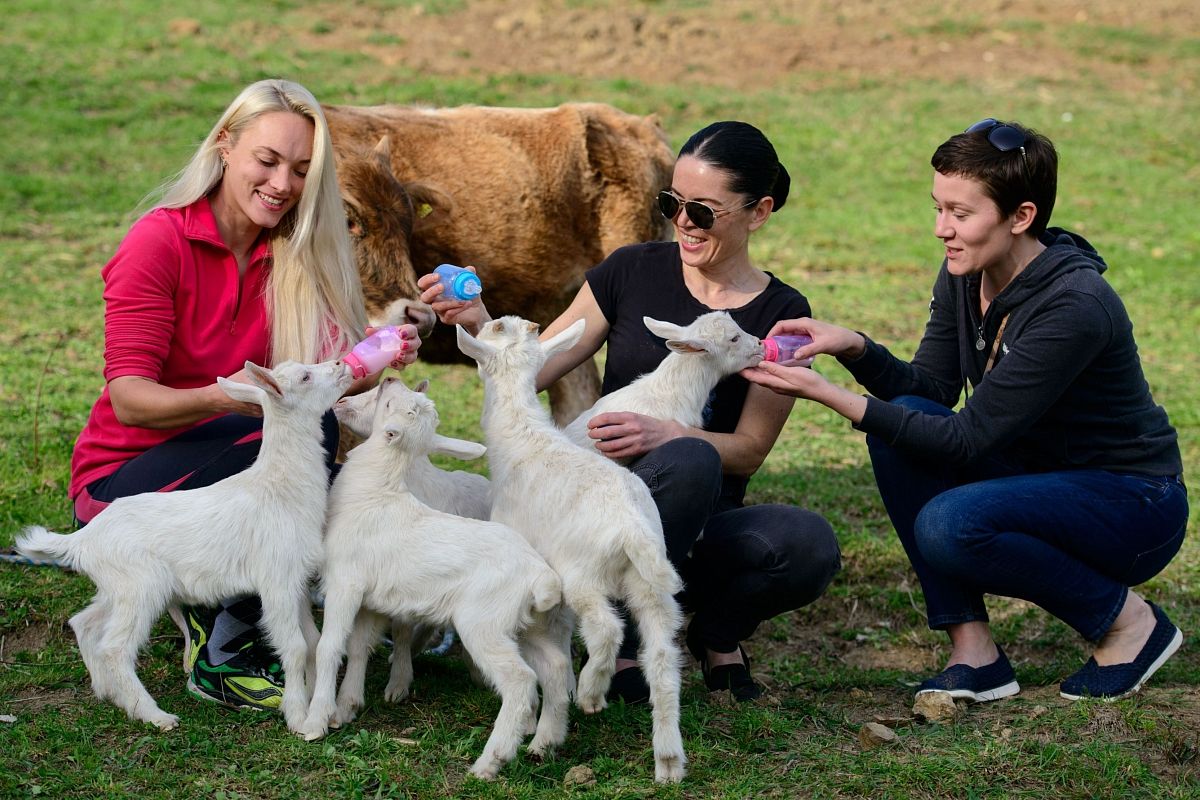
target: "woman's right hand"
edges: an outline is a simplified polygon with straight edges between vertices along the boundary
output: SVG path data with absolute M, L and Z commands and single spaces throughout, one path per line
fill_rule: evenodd
M 212 395 L 215 413 L 236 413 L 244 416 L 257 417 L 262 417 L 262 409 L 260 405 L 236 400 L 225 393 L 218 383 L 214 382 L 209 388 L 215 390 Z M 225 380 L 251 385 L 255 385 L 253 381 L 249 378 L 247 370 L 243 369 L 229 376 Z
M 429 273 L 419 277 L 417 281 L 418 288 L 422 289 L 419 299 L 430 306 L 441 322 L 448 325 L 461 325 L 472 335 L 476 335 L 484 323 L 490 321 L 490 317 L 479 296 L 467 301 L 446 300 L 442 298 L 443 290 L 436 274 Z M 465 266 L 469 271 L 476 272 L 475 266 Z
M 862 334 L 839 326 L 809 318 L 800 318 L 780 321 L 773 326 L 768 336 L 783 334 L 806 334 L 814 341 L 795 351 L 795 358 L 799 360 L 823 354 L 852 359 L 858 358 L 865 352 L 866 342 Z

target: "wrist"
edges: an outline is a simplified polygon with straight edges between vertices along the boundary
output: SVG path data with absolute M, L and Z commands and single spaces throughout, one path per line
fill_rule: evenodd
M 865 335 L 854 331 L 854 336 L 850 345 L 838 356 L 847 361 L 856 361 L 862 358 L 865 354 L 867 345 Z

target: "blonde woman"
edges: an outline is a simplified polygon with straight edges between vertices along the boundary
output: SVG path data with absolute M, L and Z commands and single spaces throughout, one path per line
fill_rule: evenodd
M 70 492 L 77 522 L 83 525 L 119 496 L 205 486 L 243 470 L 255 460 L 261 438 L 261 409 L 229 398 L 216 384 L 216 377 L 240 378 L 244 361 L 270 365 L 290 359 L 310 363 L 342 356 L 364 335 L 366 318 L 337 184 L 328 129 L 320 105 L 306 88 L 285 80 L 264 80 L 246 87 L 228 107 L 183 170 L 156 193 L 162 199 L 132 227 L 103 271 L 105 310 L 105 385 L 74 448 Z M 218 609 L 188 609 L 190 688 L 198 696 L 238 707 L 278 709 L 282 694 L 282 675 L 268 647 L 258 647 L 258 599 L 231 599 Z M 420 343 L 414 327 L 404 327 L 407 348 L 394 367 L 413 362 Z M 325 426 L 327 454 L 337 453 L 337 427 L 330 415 Z M 377 375 L 356 382 L 352 393 L 373 385 Z

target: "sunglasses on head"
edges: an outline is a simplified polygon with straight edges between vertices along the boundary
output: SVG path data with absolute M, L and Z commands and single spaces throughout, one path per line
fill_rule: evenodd
M 668 190 L 662 190 L 658 195 L 659 210 L 665 218 L 673 221 L 682 207 L 693 224 L 704 231 L 712 228 L 717 217 L 723 216 L 756 204 L 758 200 L 753 200 L 736 208 L 717 211 L 706 204 L 698 201 L 685 201 Z
M 1026 134 L 1017 128 L 1002 123 L 992 118 L 986 118 L 968 127 L 963 133 L 985 133 L 990 144 L 1000 152 L 1008 152 L 1019 149 L 1023 158 L 1027 163 L 1027 154 L 1024 146 L 1027 139 Z

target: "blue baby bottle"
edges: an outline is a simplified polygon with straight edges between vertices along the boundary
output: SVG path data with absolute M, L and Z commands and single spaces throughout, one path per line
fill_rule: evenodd
M 440 284 L 443 288 L 443 299 L 465 302 L 472 300 L 479 296 L 482 291 L 482 284 L 477 274 L 464 268 L 449 264 L 441 264 L 433 272 L 438 275 Z

